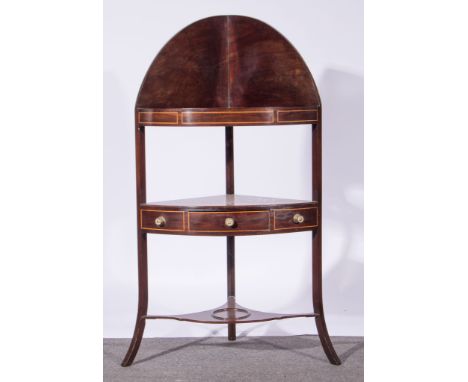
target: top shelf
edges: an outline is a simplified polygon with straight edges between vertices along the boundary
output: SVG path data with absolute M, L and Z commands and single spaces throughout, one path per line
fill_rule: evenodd
M 288 108 L 268 107 L 260 108 L 240 108 L 192 109 L 188 108 L 170 109 L 161 109 L 141 108 L 137 109 L 137 124 L 147 126 L 215 126 L 238 125 L 276 125 L 299 124 L 311 124 L 319 122 L 319 109 L 316 107 L 292 107 Z

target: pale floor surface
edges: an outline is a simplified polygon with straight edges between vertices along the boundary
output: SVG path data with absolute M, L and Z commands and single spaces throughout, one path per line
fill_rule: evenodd
M 363 382 L 363 369 L 364 339 L 360 337 L 333 337 L 332 341 L 343 365 L 337 366 L 331 365 L 324 354 L 317 336 L 291 336 L 289 337 L 240 337 L 233 343 L 222 337 L 190 338 L 147 338 L 143 339 L 139 352 L 132 366 L 124 368 L 119 365 L 130 343 L 130 339 L 104 339 L 104 382 L 172 381 L 176 382 L 259 381 L 303 381 L 326 382 Z

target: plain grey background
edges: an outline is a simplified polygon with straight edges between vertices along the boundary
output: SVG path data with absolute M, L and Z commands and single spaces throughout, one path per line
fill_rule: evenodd
M 215 15 L 235 14 L 258 18 L 278 30 L 298 49 L 314 76 L 323 104 L 323 191 L 324 233 L 323 242 L 324 304 L 330 335 L 363 335 L 363 2 L 344 0 L 300 1 L 160 1 L 138 0 L 134 1 L 106 0 L 104 11 L 104 337 L 131 337 L 136 313 L 137 283 L 134 138 L 133 113 L 137 92 L 146 71 L 157 52 L 179 30 L 198 19 Z M 225 238 L 152 235 L 149 240 L 150 313 L 179 313 L 203 310 L 220 305 L 225 301 Z M 264 311 L 293 312 L 311 311 L 311 233 L 236 238 L 237 294 L 241 305 Z M 147 140 L 147 172 L 148 200 L 164 200 L 224 193 L 224 129 L 217 127 L 148 127 Z M 235 156 L 236 192 L 240 194 L 306 199 L 311 199 L 310 126 L 235 127 Z M 146 325 L 145 336 L 191 336 L 226 335 L 226 327 L 157 320 Z M 311 334 L 316 332 L 313 319 L 294 319 L 268 323 L 239 325 L 238 332 L 253 335 Z

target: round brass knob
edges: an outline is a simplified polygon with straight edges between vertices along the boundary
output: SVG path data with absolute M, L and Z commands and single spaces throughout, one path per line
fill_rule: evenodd
M 232 228 L 235 224 L 235 220 L 232 218 L 226 218 L 225 221 L 225 226 L 228 227 Z
M 295 214 L 293 217 L 293 221 L 295 224 L 299 224 L 304 222 L 304 217 L 300 214 Z
M 166 223 L 166 219 L 162 216 L 160 216 L 155 219 L 155 225 L 158 227 L 163 227 Z

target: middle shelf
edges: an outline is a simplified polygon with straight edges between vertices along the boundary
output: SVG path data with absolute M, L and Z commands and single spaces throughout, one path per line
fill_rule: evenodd
M 148 233 L 221 236 L 253 235 L 294 232 L 312 230 L 319 226 L 319 207 L 317 202 L 311 201 L 227 194 L 205 197 L 159 202 L 144 203 L 140 205 L 139 223 L 142 230 Z

